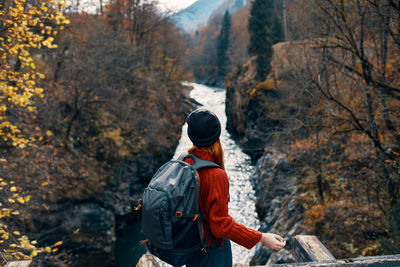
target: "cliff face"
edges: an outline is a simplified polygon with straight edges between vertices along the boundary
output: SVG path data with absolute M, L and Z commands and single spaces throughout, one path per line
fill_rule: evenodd
M 253 64 L 254 58 L 252 58 L 245 64 L 233 70 L 227 77 L 225 83 L 227 92 L 226 107 L 226 111 L 228 119 L 228 130 L 238 138 L 244 150 L 256 161 L 263 153 L 263 149 L 272 139 L 277 133 L 281 133 L 284 128 L 288 123 L 282 120 L 283 115 L 289 115 L 296 112 L 295 107 L 289 105 L 289 100 L 296 97 L 296 90 L 290 89 L 298 86 L 296 79 L 293 75 L 293 69 L 300 69 L 302 64 L 309 58 L 311 49 L 309 41 L 298 41 L 294 42 L 288 42 L 278 43 L 273 46 L 274 52 L 271 64 L 272 70 L 265 81 L 257 83 L 255 79 L 256 74 L 255 65 Z
M 301 169 L 281 148 L 277 149 L 275 142 L 277 135 L 282 135 L 287 122 L 282 120 L 282 100 L 288 96 L 283 93 L 291 90 L 280 90 L 284 86 L 292 86 L 290 79 L 286 76 L 288 68 L 293 62 L 292 52 L 298 57 L 303 54 L 298 52 L 303 49 L 304 43 L 298 41 L 297 46 L 298 51 L 293 51 L 293 43 L 279 43 L 274 46 L 274 55 L 272 63 L 272 72 L 265 81 L 259 83 L 255 82 L 255 68 L 251 60 L 241 67 L 235 70 L 227 77 L 226 86 L 227 90 L 226 109 L 228 120 L 228 130 L 237 137 L 244 151 L 251 156 L 256 163 L 256 170 L 252 177 L 252 181 L 256 192 L 256 207 L 261 223 L 261 231 L 281 234 L 287 241 L 286 248 L 276 253 L 261 245 L 257 247 L 255 256 L 252 263 L 256 265 L 292 262 L 293 258 L 290 252 L 292 245 L 291 241 L 293 236 L 302 233 L 303 209 L 297 195 L 297 183 L 301 176 Z M 289 107 L 286 112 L 294 112 Z
M 286 156 L 272 149 L 266 150 L 264 155 L 257 161 L 256 170 L 252 177 L 257 199 L 256 203 L 256 207 L 261 223 L 260 231 L 275 233 L 283 236 L 287 243 L 286 247 L 278 252 L 273 253 L 271 250 L 262 245 L 258 244 L 256 248 L 256 254 L 251 263 L 258 265 L 294 262 L 294 258 L 291 254 L 292 245 L 292 237 L 302 232 L 302 209 L 296 198 L 296 184 L 298 176 L 292 163 L 288 162 Z
M 226 80 L 227 99 L 226 100 L 226 112 L 228 120 L 227 125 L 228 131 L 238 138 L 245 153 L 249 154 L 254 161 L 262 156 L 264 152 L 264 147 L 266 143 L 270 142 L 272 136 L 272 132 L 280 128 L 280 121 L 270 116 L 274 111 L 275 107 L 274 102 L 279 96 L 279 92 L 273 89 L 273 80 L 271 79 L 263 83 L 258 84 L 254 81 L 256 73 L 253 63 L 250 61 L 243 66 L 235 70 L 229 74 Z

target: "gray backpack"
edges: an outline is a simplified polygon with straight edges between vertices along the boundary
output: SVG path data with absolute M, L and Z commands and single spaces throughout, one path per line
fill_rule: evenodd
M 201 217 L 198 202 L 199 183 L 196 171 L 203 168 L 212 167 L 220 168 L 220 166 L 210 161 L 200 159 L 192 154 L 185 154 L 180 156 L 177 160 L 171 160 L 163 165 L 156 173 L 151 180 L 148 186 L 144 191 L 142 201 L 142 228 L 147 240 L 146 244 L 150 252 L 162 260 L 174 266 L 180 266 L 184 265 L 187 259 L 204 248 L 206 241 L 202 243 Z M 194 160 L 194 164 L 190 165 L 182 160 L 189 157 Z

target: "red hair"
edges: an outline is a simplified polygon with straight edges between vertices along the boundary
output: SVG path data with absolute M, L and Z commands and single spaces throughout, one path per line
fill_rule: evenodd
M 195 150 L 204 150 L 208 152 L 213 156 L 215 163 L 217 163 L 221 168 L 225 170 L 224 163 L 224 159 L 223 150 L 219 138 L 214 144 L 208 147 L 202 147 L 200 148 L 196 146 L 195 145 L 188 150 L 188 153 L 192 154 Z

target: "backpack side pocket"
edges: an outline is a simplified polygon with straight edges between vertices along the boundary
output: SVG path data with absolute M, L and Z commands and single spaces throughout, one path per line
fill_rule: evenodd
M 170 201 L 168 195 L 164 192 L 148 187 L 144 190 L 143 198 L 143 202 L 147 205 L 143 205 L 142 212 L 142 228 L 144 233 L 149 240 L 153 245 L 162 249 L 173 249 L 172 234 L 172 225 L 171 220 Z

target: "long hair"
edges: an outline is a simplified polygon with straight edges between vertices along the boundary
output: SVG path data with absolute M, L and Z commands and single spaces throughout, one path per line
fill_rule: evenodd
M 208 147 L 202 147 L 200 148 L 196 146 L 195 145 L 188 150 L 188 153 L 193 153 L 196 149 L 199 150 L 203 150 L 207 151 L 212 154 L 213 157 L 215 161 L 221 168 L 225 170 L 224 163 L 224 156 L 222 147 L 219 138 L 214 144 Z

